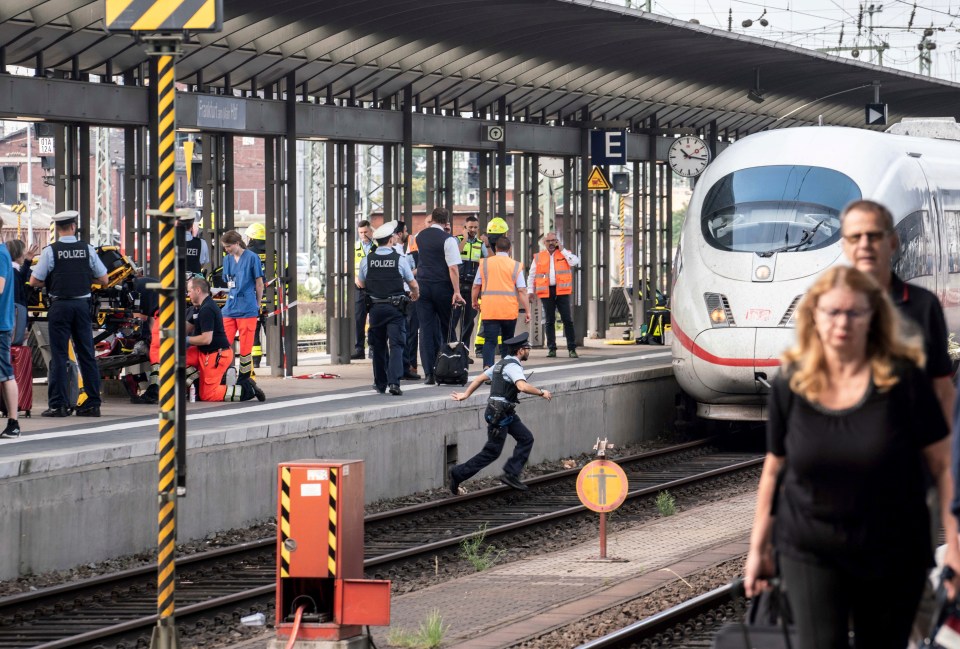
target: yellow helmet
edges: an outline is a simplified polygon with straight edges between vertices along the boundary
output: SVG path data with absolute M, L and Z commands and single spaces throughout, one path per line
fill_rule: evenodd
M 264 224 L 258 223 L 253 223 L 245 230 L 245 235 L 248 239 L 265 240 L 266 236 Z
M 486 233 L 489 234 L 504 234 L 508 232 L 509 228 L 506 222 L 503 218 L 497 217 L 488 222 Z

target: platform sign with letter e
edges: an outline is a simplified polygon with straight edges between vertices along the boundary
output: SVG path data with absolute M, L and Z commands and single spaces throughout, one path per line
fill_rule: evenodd
M 620 466 L 611 461 L 602 459 L 590 462 L 579 473 L 576 486 L 579 499 L 584 506 L 593 511 L 601 513 L 613 511 L 623 503 L 627 495 L 629 486 L 626 474 Z

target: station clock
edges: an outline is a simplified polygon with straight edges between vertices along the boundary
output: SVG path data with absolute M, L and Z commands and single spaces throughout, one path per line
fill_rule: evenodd
M 668 153 L 668 162 L 673 172 L 683 177 L 696 177 L 704 171 L 710 160 L 710 150 L 705 141 L 697 136 L 680 136 L 670 145 Z

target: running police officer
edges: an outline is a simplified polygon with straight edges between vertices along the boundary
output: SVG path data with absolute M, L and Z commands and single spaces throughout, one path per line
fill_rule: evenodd
M 476 312 L 467 296 L 471 294 L 472 288 L 481 260 L 489 255 L 487 249 L 479 235 L 479 221 L 477 217 L 471 215 L 466 218 L 464 226 L 464 233 L 457 236 L 462 262 L 460 266 L 460 291 L 466 300 L 463 312 L 463 321 L 461 341 L 469 347 L 470 338 L 473 332 Z
M 459 485 L 499 458 L 508 434 L 516 439 L 516 446 L 512 455 L 504 465 L 504 472 L 500 478 L 501 482 L 517 490 L 527 490 L 527 486 L 520 481 L 519 476 L 528 459 L 534 440 L 532 433 L 521 421 L 515 410 L 520 392 L 541 397 L 549 401 L 553 397 L 549 391 L 535 387 L 526 380 L 522 364 L 530 355 L 529 333 L 524 332 L 519 335 L 504 341 L 503 345 L 508 349 L 508 355 L 492 367 L 483 372 L 461 393 L 454 392 L 451 396 L 456 401 L 464 401 L 485 382 L 491 380 L 492 384 L 484 417 L 488 425 L 488 440 L 481 451 L 466 462 L 452 468 L 449 473 L 449 487 L 452 495 L 459 495 Z
M 356 283 L 366 293 L 369 310 L 369 344 L 373 354 L 374 387 L 381 395 L 388 390 L 393 395 L 402 395 L 399 383 L 404 373 L 403 361 L 405 341 L 405 314 L 410 302 L 419 299 L 419 287 L 404 257 L 393 247 L 398 223 L 391 221 L 382 225 L 374 231 L 373 237 L 378 246 L 374 252 L 362 258 Z M 410 298 L 405 295 L 404 282 L 410 287 Z
M 83 380 L 87 401 L 75 411 L 78 416 L 99 417 L 101 404 L 99 371 L 94 353 L 91 311 L 91 284 L 95 281 L 104 287 L 108 281 L 108 271 L 97 255 L 93 246 L 77 239 L 78 211 L 64 211 L 53 216 L 59 240 L 42 250 L 38 264 L 33 268 L 30 284 L 35 287 L 46 287 L 50 305 L 48 310 L 51 357 L 50 363 L 48 409 L 41 414 L 47 417 L 67 417 L 73 412 L 74 405 L 68 402 L 66 367 L 68 360 L 68 343 L 72 338 L 74 350 Z

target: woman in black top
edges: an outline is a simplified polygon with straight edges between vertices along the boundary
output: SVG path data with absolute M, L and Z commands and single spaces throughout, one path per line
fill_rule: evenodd
M 933 565 L 923 471 L 924 461 L 930 469 L 944 505 L 952 501 L 953 483 L 949 468 L 948 430 L 929 379 L 920 369 L 924 360 L 920 341 L 900 337 L 898 317 L 885 293 L 869 276 L 852 268 L 840 267 L 825 271 L 810 290 L 797 310 L 797 344 L 784 355 L 784 370 L 774 383 L 769 397 L 768 450 L 760 481 L 756 514 L 745 572 L 745 586 L 749 596 L 761 591 L 774 571 L 772 549 L 776 549 L 783 580 L 795 616 L 801 649 L 848 649 L 848 620 L 852 620 L 857 649 L 904 649 L 928 569 Z M 960 572 L 956 521 L 946 510 L 943 515 L 947 542 L 946 563 Z M 778 474 L 784 470 L 775 519 L 771 514 Z

